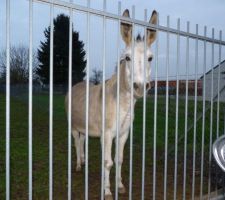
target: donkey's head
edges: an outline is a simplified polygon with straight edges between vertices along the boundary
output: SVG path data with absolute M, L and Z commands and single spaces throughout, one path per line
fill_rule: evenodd
M 141 37 L 139 34 L 138 37 L 134 39 L 134 52 L 133 59 L 134 63 L 133 68 L 133 81 L 134 95 L 136 98 L 144 96 L 143 95 L 144 87 L 146 87 L 147 92 L 150 88 L 151 62 L 153 58 L 153 54 L 151 50 L 151 44 L 155 41 L 156 37 L 156 31 L 154 30 L 149 29 L 147 30 L 147 34 L 145 37 Z M 127 84 L 129 85 L 129 88 L 131 88 L 131 84 L 132 62 L 132 37 L 134 37 L 132 31 L 132 25 L 122 22 L 121 25 L 121 33 L 124 43 L 125 41 L 126 47 L 121 57 L 121 61 L 125 66 Z M 153 24 L 157 24 L 158 19 L 158 15 L 156 11 L 153 11 L 149 23 Z M 125 10 L 123 14 L 124 17 L 126 17 L 130 18 L 129 11 Z M 145 46 L 145 39 L 146 41 L 146 49 Z

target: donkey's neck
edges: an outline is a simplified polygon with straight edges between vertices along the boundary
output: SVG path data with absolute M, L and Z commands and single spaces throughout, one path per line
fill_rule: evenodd
M 126 69 L 125 62 L 123 61 L 121 61 L 121 63 L 117 70 L 119 70 L 120 70 L 119 83 L 120 100 L 126 101 L 130 100 L 131 93 L 128 80 L 127 81 Z M 117 93 L 118 75 L 118 71 L 106 82 L 106 88 L 108 88 L 108 89 L 113 91 L 111 91 L 113 94 L 114 98 L 117 98 Z
M 127 79 L 126 70 L 125 61 L 121 61 L 119 69 L 116 70 L 120 70 L 120 84 L 119 82 L 120 86 L 120 91 L 121 93 L 125 93 L 130 95 L 131 92 L 129 87 L 129 83 Z

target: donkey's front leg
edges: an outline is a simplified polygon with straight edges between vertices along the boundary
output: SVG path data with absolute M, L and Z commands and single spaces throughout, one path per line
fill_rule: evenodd
M 121 194 L 125 193 L 126 191 L 124 186 L 122 182 L 121 167 L 122 169 L 123 157 L 124 147 L 127 140 L 129 134 L 129 130 L 125 132 L 119 137 L 119 147 L 118 147 L 119 149 L 118 154 L 119 152 L 118 163 L 118 178 L 117 176 L 118 182 L 118 192 Z M 115 164 L 117 159 L 116 156 L 117 156 L 115 153 Z M 115 138 L 115 142 L 116 144 L 116 140 Z
M 110 171 L 113 164 L 113 163 L 111 155 L 111 151 L 113 138 L 111 134 L 111 132 L 105 132 L 104 147 L 105 151 L 104 152 L 105 157 L 104 160 L 105 176 L 105 183 L 104 187 L 105 195 L 105 200 L 113 200 L 111 191 L 110 190 Z M 103 146 L 103 142 L 102 140 L 102 144 Z

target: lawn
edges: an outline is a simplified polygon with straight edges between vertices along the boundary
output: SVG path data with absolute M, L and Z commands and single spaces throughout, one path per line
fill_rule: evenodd
M 10 156 L 11 162 L 11 199 L 27 199 L 28 193 L 28 102 L 27 95 L 20 95 L 11 97 L 11 133 L 10 148 L 11 152 Z M 33 97 L 33 199 L 48 199 L 48 191 L 49 137 L 48 133 L 49 127 L 48 105 L 49 100 L 48 96 L 44 94 L 40 94 Z M 67 195 L 67 158 L 68 149 L 67 145 L 68 139 L 67 122 L 64 107 L 64 95 L 54 95 L 53 145 L 53 166 L 54 164 L 53 181 L 54 199 L 66 199 Z M 142 139 L 143 101 L 139 100 L 136 105 L 135 112 L 133 148 L 133 199 L 139 200 L 141 196 L 141 187 Z M 157 106 L 157 168 L 156 172 L 157 188 L 157 199 L 162 199 L 163 194 L 165 137 L 165 96 L 159 96 Z M 152 191 L 153 155 L 154 105 L 154 97 L 147 97 L 146 122 L 146 168 L 145 189 L 146 199 L 151 199 Z M 89 193 L 90 199 L 100 199 L 101 173 L 101 152 L 99 139 L 90 138 L 89 143 Z M 175 99 L 171 97 L 169 103 L 168 140 L 168 148 L 169 152 L 168 159 L 168 186 L 167 193 L 168 199 L 172 199 L 173 193 L 174 159 L 175 133 Z M 0 94 L 0 181 L 0 199 L 5 199 L 5 96 Z M 185 123 L 185 100 L 181 98 L 179 101 L 179 116 L 178 133 L 181 139 L 178 145 L 178 194 L 177 198 L 181 199 L 182 195 L 184 144 L 183 139 Z M 73 199 L 83 199 L 84 195 L 84 169 L 80 172 L 75 172 L 76 163 L 75 150 L 72 145 L 72 195 Z M 187 182 L 186 193 L 187 199 L 191 196 L 192 172 L 193 146 L 193 128 L 188 132 L 187 145 Z M 196 153 L 196 196 L 199 196 L 200 171 L 202 130 L 202 118 L 197 122 Z M 204 161 L 204 191 L 207 191 L 208 164 L 210 131 L 210 109 L 206 114 L 205 132 Z M 126 195 L 120 195 L 120 199 L 128 199 L 129 171 L 129 140 L 124 151 L 123 178 L 127 191 Z M 188 126 L 193 125 L 194 115 L 194 100 L 188 100 Z M 223 112 L 224 104 L 221 103 L 220 122 L 219 132 L 222 133 L 223 129 Z M 216 136 L 216 103 L 214 104 L 213 141 Z M 112 191 L 114 191 L 115 168 L 112 168 L 111 183 Z M 202 102 L 198 102 L 198 114 L 202 114 Z

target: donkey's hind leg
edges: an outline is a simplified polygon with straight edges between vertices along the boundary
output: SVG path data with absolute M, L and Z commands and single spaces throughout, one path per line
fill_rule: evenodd
M 80 133 L 78 131 L 74 130 L 73 129 L 72 133 L 74 137 L 75 147 L 76 148 L 77 162 L 76 171 L 81 171 L 81 164 L 80 149 Z
M 85 163 L 85 155 L 84 150 L 85 136 L 83 133 L 80 133 L 80 152 L 81 164 L 84 165 Z

